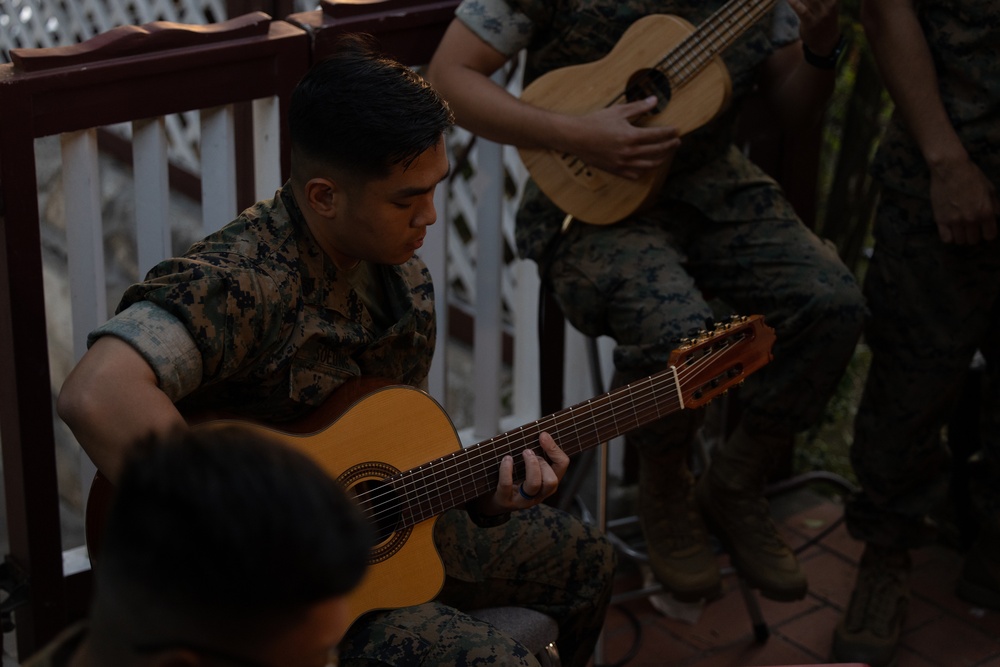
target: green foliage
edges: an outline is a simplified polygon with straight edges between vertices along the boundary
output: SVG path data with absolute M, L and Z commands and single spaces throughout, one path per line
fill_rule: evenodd
M 869 173 L 869 166 L 879 139 L 891 111 L 891 103 L 885 92 L 862 28 L 856 19 L 846 19 L 844 25 L 844 32 L 850 44 L 841 63 L 835 89 L 824 125 L 819 174 L 816 229 L 818 233 L 834 242 L 846 264 L 858 275 L 863 271 L 864 247 L 869 242 L 872 218 L 877 200 L 878 188 Z M 844 9 L 848 16 L 856 16 L 856 6 Z
M 835 472 L 857 484 L 849 459 L 850 446 L 853 441 L 853 424 L 870 363 L 870 354 L 867 347 L 861 343 L 857 348 L 834 395 L 827 406 L 824 419 L 811 430 L 800 435 L 797 440 L 792 465 L 794 473 L 816 470 Z

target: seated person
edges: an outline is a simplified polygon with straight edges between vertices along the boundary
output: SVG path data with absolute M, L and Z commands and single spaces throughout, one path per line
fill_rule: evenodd
M 58 400 L 59 412 L 102 473 L 115 482 L 122 457 L 137 436 L 183 425 L 182 410 L 222 410 L 276 424 L 312 415 L 349 380 L 375 378 L 418 387 L 424 386 L 435 346 L 434 288 L 426 265 L 415 255 L 436 215 L 433 191 L 450 173 L 443 135 L 452 125 L 451 111 L 434 89 L 410 68 L 375 52 L 369 40 L 349 35 L 298 83 L 290 100 L 291 178 L 272 198 L 258 203 L 181 256 L 163 261 L 124 294 L 115 317 L 90 335 L 90 348 L 65 381 Z M 536 660 L 514 639 L 464 612 L 487 606 L 527 606 L 553 617 L 559 624 L 559 649 L 567 666 L 586 664 L 604 620 L 614 569 L 613 549 L 602 536 L 565 513 L 540 503 L 557 489 L 570 461 L 548 434 L 541 434 L 539 455 L 526 448 L 516 466 L 511 455 L 500 464 L 494 492 L 438 517 L 433 537 L 448 579 L 435 601 L 365 614 L 350 629 L 341 647 L 341 665 L 460 664 L 503 656 L 508 664 L 536 664 Z
M 569 322 L 587 336 L 609 336 L 615 340 L 614 362 L 621 382 L 634 382 L 666 367 L 677 340 L 700 328 L 714 313 L 709 293 L 740 314 L 762 314 L 776 333 L 772 362 L 740 387 L 740 420 L 696 485 L 688 465 L 701 412 L 684 410 L 628 434 L 639 453 L 639 514 L 652 569 L 660 583 L 678 599 L 696 600 L 720 595 L 722 579 L 707 529 L 720 539 L 740 576 L 767 598 L 785 601 L 805 597 L 808 581 L 794 554 L 775 527 L 764 494 L 765 482 L 799 433 L 818 423 L 860 336 L 865 306 L 856 282 L 835 251 L 802 223 L 777 183 L 747 158 L 735 138 L 741 104 L 754 90 L 785 128 L 808 128 L 820 118 L 833 87 L 841 41 L 836 0 L 793 0 L 755 4 L 760 14 L 721 24 L 746 27 L 721 54 L 729 81 L 713 69 L 704 80 L 718 91 L 731 82 L 731 104 L 715 118 L 681 137 L 677 128 L 643 121 L 663 100 L 649 92 L 626 101 L 581 99 L 610 79 L 623 89 L 635 67 L 621 64 L 626 54 L 649 53 L 649 66 L 681 38 L 648 31 L 645 40 L 625 36 L 627 29 L 655 14 L 671 14 L 699 27 L 726 4 L 723 0 L 564 0 L 463 0 L 428 67 L 427 76 L 454 109 L 458 123 L 487 139 L 513 145 L 549 160 L 552 174 L 594 174 L 593 179 L 563 180 L 546 195 L 534 180 L 528 184 L 517 216 L 516 237 L 520 256 L 534 260 Z M 580 219 L 637 182 L 648 184 L 648 207 L 619 211 L 623 218 L 612 225 L 570 221 L 555 199 L 584 198 Z M 492 74 L 524 50 L 526 98 L 517 98 L 491 80 Z M 669 102 L 680 116 L 702 114 L 700 94 L 678 86 Z M 553 78 L 564 83 L 551 89 L 550 105 L 531 103 L 531 85 L 551 86 Z M 558 108 L 568 98 L 579 105 L 572 113 Z
M 165 665 L 234 665 L 323 667 L 329 663 L 347 626 L 346 595 L 362 577 L 372 541 L 371 529 L 337 482 L 304 454 L 245 428 L 203 426 L 144 441 L 129 451 L 94 564 L 95 588 L 88 620 L 69 628 L 47 648 L 23 664 L 27 667 L 63 667 Z

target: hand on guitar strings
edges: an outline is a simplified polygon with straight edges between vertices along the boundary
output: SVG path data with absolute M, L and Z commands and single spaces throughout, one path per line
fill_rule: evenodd
M 524 478 L 519 480 L 514 477 L 514 458 L 508 454 L 501 460 L 497 488 L 493 494 L 481 499 L 479 510 L 483 515 L 496 515 L 516 510 L 521 510 L 541 503 L 556 491 L 569 466 L 569 458 L 546 431 L 539 435 L 539 443 L 545 455 L 541 457 L 529 448 L 520 453 L 524 464 Z
M 585 163 L 625 178 L 638 179 L 648 170 L 657 168 L 673 156 L 681 142 L 676 128 L 660 126 L 642 126 L 642 118 L 656 108 L 657 98 L 652 96 L 647 98 L 621 104 L 615 104 L 581 116 L 567 116 L 567 121 L 574 126 L 566 132 L 572 145 L 559 148 L 578 157 Z

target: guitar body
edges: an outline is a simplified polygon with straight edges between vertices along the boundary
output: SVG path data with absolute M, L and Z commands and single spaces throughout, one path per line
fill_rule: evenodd
M 317 431 L 302 433 L 299 424 L 283 429 L 236 419 L 212 419 L 211 424 L 238 423 L 242 426 L 260 430 L 310 456 L 351 493 L 403 470 L 407 470 L 460 449 L 461 443 L 454 426 L 438 403 L 424 392 L 408 387 L 395 385 L 377 389 L 352 404 L 341 414 L 341 406 L 334 398 L 342 398 L 346 386 L 309 417 L 309 424 L 324 423 L 329 425 Z M 373 548 L 365 574 L 358 587 L 349 594 L 351 621 L 370 610 L 403 607 L 427 602 L 437 595 L 444 583 L 444 568 L 433 541 L 435 517 L 414 526 L 390 533 Z M 100 532 L 104 525 L 113 489 L 111 483 L 98 472 L 91 487 L 87 508 L 87 543 L 93 559 L 99 555 Z
M 598 61 L 553 70 L 534 80 L 522 93 L 521 99 L 535 106 L 571 115 L 583 115 L 607 106 L 615 99 L 623 103 L 626 84 L 634 73 L 649 69 L 658 63 L 684 39 L 695 31 L 694 26 L 678 17 L 670 15 L 649 15 L 633 23 L 608 55 Z M 640 209 L 654 198 L 669 173 L 669 162 L 634 181 L 584 164 L 577 158 L 546 149 L 518 149 L 521 159 L 541 190 L 561 209 L 578 220 L 594 224 L 609 224 L 617 222 Z M 727 106 L 731 90 L 730 76 L 720 58 L 715 57 L 696 75 L 681 86 L 671 88 L 670 99 L 664 108 L 638 121 L 638 125 L 676 127 L 683 136 L 715 118 Z
M 699 408 L 769 362 L 775 333 L 758 315 L 721 322 L 713 330 L 685 340 L 673 351 L 666 370 L 473 445 L 464 448 L 451 421 L 438 403 L 423 391 L 373 378 L 357 378 L 346 383 L 305 419 L 276 427 L 243 418 L 217 414 L 186 415 L 189 422 L 204 428 L 233 423 L 257 430 L 308 455 L 349 492 L 378 535 L 361 582 L 348 596 L 352 622 L 368 611 L 418 605 L 432 600 L 443 587 L 445 572 L 433 539 L 435 518 L 448 509 L 457 508 L 495 489 L 502 460 L 514 456 L 514 479 L 523 479 L 524 466 L 518 454 L 528 448 L 545 457 L 537 439 L 543 430 L 551 434 L 569 457 L 679 410 Z M 98 472 L 92 484 L 86 512 L 87 545 L 93 560 L 99 559 L 101 535 L 111 503 L 112 485 Z

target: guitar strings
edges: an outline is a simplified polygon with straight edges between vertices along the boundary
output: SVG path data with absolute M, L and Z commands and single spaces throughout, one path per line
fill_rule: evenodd
M 715 56 L 730 45 L 745 30 L 759 20 L 776 0 L 756 0 L 748 7 L 740 0 L 731 0 L 715 12 L 652 67 L 654 69 L 666 72 L 668 81 L 676 87 L 682 86 L 705 67 Z M 617 104 L 626 97 L 626 92 L 621 92 L 607 106 Z M 747 15 L 743 20 L 733 17 L 741 11 Z M 731 28 L 734 23 L 738 26 L 738 31 Z
M 538 449 L 537 436 L 543 430 L 547 430 L 559 440 L 558 421 L 574 420 L 572 413 L 598 401 L 614 408 L 614 403 L 631 404 L 633 414 L 643 414 L 647 421 L 680 409 L 679 405 L 663 411 L 658 410 L 662 400 L 650 394 L 651 400 L 636 403 L 634 396 L 640 385 L 658 383 L 669 388 L 663 397 L 670 397 L 677 392 L 672 370 L 668 370 L 620 389 L 615 397 L 605 395 L 507 433 L 498 436 L 467 449 L 459 450 L 445 457 L 390 478 L 398 483 L 392 488 L 382 488 L 386 502 L 374 509 L 377 518 L 390 518 L 402 504 L 413 510 L 404 525 L 413 525 L 460 503 L 455 501 L 456 491 L 450 484 L 455 480 L 465 478 L 471 474 L 497 471 L 502 456 L 515 454 L 526 448 Z M 603 412 L 593 411 L 593 426 L 617 424 L 616 414 L 621 414 L 618 408 Z M 453 459 L 465 455 L 467 459 L 465 468 L 440 478 L 435 468 L 445 467 Z M 712 362 L 721 350 L 705 356 L 693 365 L 677 372 L 679 376 L 698 372 L 700 366 Z M 490 490 L 493 482 L 492 477 L 482 489 L 477 489 L 466 495 L 458 494 L 462 500 L 474 498 Z M 560 445 L 568 454 L 572 454 L 571 440 L 564 438 Z M 555 428 L 538 428 L 543 421 L 555 423 Z M 630 429 L 616 428 L 616 434 Z M 429 503 L 427 509 L 422 506 L 423 502 Z M 431 500 L 437 500 L 439 505 L 432 504 Z M 479 461 L 473 459 L 478 453 Z M 612 420 L 606 419 L 610 413 Z M 428 481 L 436 482 L 429 486 Z M 629 400 L 622 401 L 623 396 Z
M 682 409 L 680 403 L 662 410 L 664 401 L 678 396 L 677 381 L 684 382 L 704 369 L 745 339 L 735 334 L 728 345 L 713 349 L 690 364 L 677 369 L 677 380 L 671 368 L 649 377 L 477 444 L 384 479 L 379 487 L 358 493 L 356 500 L 368 510 L 369 518 L 375 521 L 392 518 L 407 508 L 409 516 L 399 518 L 405 528 L 489 491 L 495 482 L 491 478 L 485 490 L 460 488 L 455 490 L 450 483 L 474 475 L 498 470 L 500 460 L 507 455 L 513 456 L 527 448 L 538 450 L 537 436 L 543 431 L 548 431 L 569 456 L 585 449 L 574 450 L 587 434 L 595 444 L 604 439 L 601 434 L 611 427 L 616 436 L 637 426 Z M 587 414 L 587 433 L 582 432 L 575 411 Z M 455 467 L 453 461 L 460 457 L 465 458 L 464 465 L 454 472 L 446 472 Z M 515 475 L 523 470 L 523 463 L 515 458 Z M 636 396 L 642 390 L 648 398 L 636 400 Z M 560 439 L 560 429 L 573 429 Z M 631 427 L 623 428 L 619 424 L 625 420 Z M 628 419 L 627 408 L 631 408 L 632 419 Z M 446 474 L 440 478 L 440 470 L 445 470 Z M 652 391 L 645 392 L 646 384 Z
M 676 411 L 680 406 L 658 413 L 659 405 L 664 400 L 651 393 L 649 401 L 635 402 L 634 394 L 645 384 L 660 384 L 669 388 L 662 398 L 668 398 L 677 393 L 672 371 L 669 369 L 651 377 L 542 419 L 468 448 L 459 450 L 439 459 L 388 478 L 387 482 L 398 482 L 394 487 L 381 489 L 393 505 L 392 512 L 400 503 L 391 502 L 397 495 L 410 499 L 409 506 L 422 493 L 427 497 L 444 497 L 439 493 L 435 494 L 434 488 L 450 489 L 452 478 L 465 478 L 471 473 L 483 472 L 489 467 L 496 469 L 501 458 L 508 454 L 512 455 L 528 447 L 538 450 L 537 437 L 542 430 L 550 431 L 558 440 L 560 436 L 559 421 L 566 422 L 568 417 L 570 427 L 577 419 L 572 413 L 596 403 L 612 407 L 610 411 L 589 410 L 592 424 L 596 428 L 614 423 L 616 433 L 628 430 L 617 427 L 616 415 L 622 415 L 616 404 L 631 405 L 633 414 L 641 414 L 648 420 Z M 440 467 L 448 468 L 451 461 L 460 456 L 466 457 L 466 469 L 442 478 L 434 479 Z M 678 371 L 678 376 L 699 372 L 701 366 L 714 361 L 714 357 L 728 350 L 724 348 L 705 356 L 692 365 Z M 563 438 L 559 445 L 569 454 L 576 453 L 571 447 L 574 443 L 571 438 Z M 437 482 L 437 487 L 421 485 L 428 477 Z M 478 454 L 480 469 L 468 468 L 477 464 L 472 458 Z M 429 516 L 439 513 L 439 508 L 431 508 Z M 542 422 L 551 422 L 553 427 L 545 428 Z M 410 490 L 419 486 L 416 497 Z M 450 507 L 457 504 L 452 496 Z M 481 495 L 477 490 L 470 497 Z M 488 491 L 491 486 L 487 486 L 482 492 Z M 606 420 L 610 414 L 612 421 Z M 382 508 L 372 508 L 378 512 Z
M 457 472 L 449 477 L 463 477 L 467 474 L 498 468 L 499 459 L 508 454 L 513 455 L 528 447 L 541 453 L 537 440 L 541 431 L 548 431 L 568 455 L 575 454 L 593 444 L 627 431 L 637 426 L 680 409 L 680 405 L 663 407 L 664 399 L 673 398 L 677 395 L 677 383 L 671 368 L 655 375 L 633 383 L 615 393 L 606 394 L 555 414 L 550 417 L 497 436 L 491 440 L 468 449 L 470 462 L 478 453 L 481 466 L 464 474 Z M 713 354 L 717 356 L 722 350 L 704 356 L 693 365 L 676 371 L 679 377 L 698 372 L 701 365 L 711 363 Z M 491 478 L 483 489 L 476 490 L 471 497 L 477 497 L 491 488 L 494 482 Z M 523 463 L 515 457 L 515 475 L 523 475 Z M 576 412 L 583 412 L 587 419 L 582 423 Z M 581 425 L 591 428 L 586 433 L 581 431 Z M 640 401 L 636 401 L 636 395 L 648 397 Z M 551 427 L 544 427 L 542 421 L 551 422 Z M 562 434 L 563 428 L 569 428 L 570 433 Z M 443 480 L 446 484 L 452 480 L 447 477 Z M 647 386 L 653 390 L 646 392 Z
M 685 83 L 708 63 L 715 55 L 729 46 L 748 28 L 759 20 L 770 6 L 774 4 L 774 0 L 758 0 L 748 7 L 740 0 L 733 0 L 725 5 L 705 21 L 705 32 L 710 34 L 707 41 L 700 28 L 683 40 L 680 46 L 672 51 L 661 63 L 669 59 L 673 63 L 666 68 L 676 74 L 679 85 Z M 747 14 L 743 19 L 735 17 L 740 13 Z M 733 29 L 734 23 L 739 29 Z

